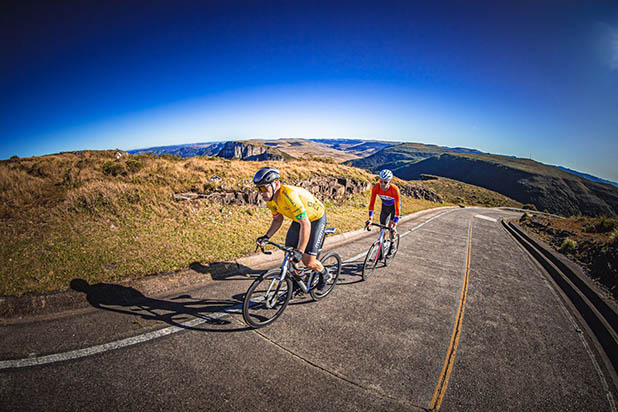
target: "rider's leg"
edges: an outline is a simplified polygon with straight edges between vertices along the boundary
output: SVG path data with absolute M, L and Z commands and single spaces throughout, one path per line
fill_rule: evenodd
M 327 219 L 326 218 L 326 213 L 319 219 L 311 223 L 311 232 L 306 250 L 304 251 L 303 258 L 303 263 L 308 267 L 321 274 L 318 287 L 321 291 L 330 280 L 331 276 L 317 258 L 318 255 L 321 249 L 324 238 L 324 232 L 326 228 Z
M 287 246 L 296 247 L 298 243 L 299 234 L 300 230 L 300 224 L 297 222 L 293 222 L 290 226 L 286 235 L 285 245 Z
M 302 261 L 304 265 L 319 272 L 323 272 L 323 266 L 317 259 L 317 255 L 321 247 L 321 242 L 316 243 L 316 236 L 320 230 L 320 226 L 318 221 L 311 223 L 311 232 L 307 247 L 303 254 Z M 290 227 L 286 236 L 286 246 L 297 246 L 298 241 L 300 226 L 297 222 L 293 222 Z M 324 228 L 320 231 L 323 233 Z
M 324 268 L 320 261 L 315 256 L 304 253 L 303 256 L 302 260 L 304 265 L 310 268 L 315 271 L 319 272 L 323 272 Z
M 389 231 L 390 238 L 391 242 L 393 241 L 397 232 L 397 231 L 396 227 L 393 231 Z M 391 221 L 388 226 L 391 228 L 392 228 L 396 225 Z
M 323 272 L 324 268 L 320 261 L 316 258 L 321 249 L 324 237 L 324 232 L 326 228 L 326 213 L 325 213 L 321 218 L 311 222 L 311 231 L 307 246 L 304 252 L 302 262 L 308 267 L 318 272 Z
M 394 216 L 395 210 L 394 205 L 392 206 L 387 206 L 383 205 L 382 208 L 380 216 L 380 223 L 389 227 L 393 226 L 392 220 Z M 390 231 L 389 230 L 389 234 L 391 242 L 394 240 L 394 233 Z

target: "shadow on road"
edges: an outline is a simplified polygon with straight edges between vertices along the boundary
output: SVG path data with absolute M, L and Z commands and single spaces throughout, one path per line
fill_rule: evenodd
M 256 276 L 262 273 L 264 270 L 255 270 L 243 265 L 240 265 L 234 262 L 214 262 L 207 264 L 203 264 L 199 262 L 194 262 L 189 265 L 189 267 L 196 272 L 204 274 L 209 274 L 215 280 L 228 280 L 235 277 L 237 281 L 242 275 Z
M 339 279 L 337 283 L 338 286 L 343 286 L 355 284 L 363 281 L 362 278 L 362 269 L 364 261 L 355 261 L 342 264 L 341 271 Z
M 188 295 L 181 295 L 167 300 L 150 298 L 135 288 L 106 283 L 90 284 L 85 280 L 77 278 L 70 282 L 71 289 L 85 293 L 87 301 L 95 308 L 135 316 L 144 320 L 164 322 L 184 329 L 215 332 L 229 332 L 247 330 L 246 327 L 239 328 L 235 327 L 232 321 L 220 318 L 223 313 L 240 313 L 243 295 L 237 295 L 227 300 L 205 299 L 196 299 Z M 190 325 L 182 324 L 194 319 L 200 319 L 204 322 L 197 325 Z
M 185 294 L 167 300 L 148 297 L 135 288 L 109 283 L 89 284 L 86 280 L 77 278 L 70 282 L 71 289 L 84 293 L 89 304 L 95 308 L 137 317 L 142 320 L 162 322 L 185 329 L 214 332 L 230 332 L 247 330 L 247 327 L 234 327 L 234 322 L 223 314 L 240 314 L 244 293 L 235 295 L 228 299 L 197 299 Z M 264 272 L 253 270 L 247 267 L 240 267 L 235 263 L 217 263 L 205 265 L 196 262 L 191 265 L 191 269 L 201 273 L 209 273 L 215 280 L 230 280 L 235 276 L 246 281 L 246 275 L 257 276 Z M 351 285 L 362 281 L 361 273 L 362 267 L 362 262 L 351 262 L 342 265 L 342 269 L 337 286 Z M 314 301 L 307 295 L 295 298 L 291 305 L 304 304 Z M 188 325 L 187 322 L 198 318 L 204 322 L 195 325 Z

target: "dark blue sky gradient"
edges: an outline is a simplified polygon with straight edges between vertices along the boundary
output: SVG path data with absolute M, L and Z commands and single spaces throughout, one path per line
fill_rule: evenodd
M 0 158 L 37 155 L 68 150 L 115 148 L 128 149 L 158 145 L 243 138 L 312 137 L 358 137 L 441 144 L 528 157 L 618 181 L 618 138 L 618 2 L 545 1 L 503 2 L 345 2 L 249 1 L 141 2 L 15 2 L 1 16 L 3 54 L 0 109 Z

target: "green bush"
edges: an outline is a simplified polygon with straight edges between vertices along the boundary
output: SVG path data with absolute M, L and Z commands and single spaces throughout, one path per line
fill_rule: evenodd
M 577 243 L 574 239 L 566 238 L 563 242 L 559 249 L 560 252 L 565 253 L 574 252 L 577 247 Z
M 591 223 L 583 226 L 584 231 L 590 233 L 606 233 L 612 231 L 618 227 L 616 219 L 610 219 L 603 217 Z
M 138 171 L 143 168 L 143 164 L 140 160 L 134 159 L 128 159 L 126 162 L 126 168 L 127 168 L 129 172 L 134 173 Z
M 117 176 L 122 174 L 126 174 L 126 170 L 123 164 L 113 161 L 108 161 L 103 164 L 102 170 L 105 175 Z
M 537 207 L 533 204 L 530 203 L 526 204 L 525 204 L 521 207 L 524 209 L 536 211 L 538 211 Z

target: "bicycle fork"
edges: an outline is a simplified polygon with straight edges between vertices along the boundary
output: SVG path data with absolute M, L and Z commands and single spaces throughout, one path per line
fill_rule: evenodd
M 378 249 L 375 256 L 374 261 L 374 265 L 378 263 L 377 262 L 379 259 L 381 250 L 383 245 L 384 239 L 384 233 L 386 232 L 382 228 L 378 239 Z
M 281 275 L 278 277 L 274 277 L 264 295 L 264 299 L 266 308 L 271 309 L 275 306 L 278 299 L 281 286 L 284 283 L 287 272 L 287 256 L 282 267 Z M 275 288 L 274 292 L 270 292 Z
M 281 266 L 281 274 L 279 277 L 273 278 L 269 286 L 264 295 L 265 306 L 269 309 L 271 309 L 276 305 L 281 287 L 281 285 L 285 283 L 285 278 L 289 270 L 289 261 L 287 255 Z M 317 274 L 315 271 L 311 270 L 309 273 L 306 284 L 299 276 L 293 276 L 292 278 L 305 294 L 309 292 Z M 295 275 L 299 275 L 299 274 L 294 267 L 292 271 Z
M 380 256 L 380 251 L 382 250 L 383 246 L 387 254 L 392 242 L 389 240 L 385 240 L 385 231 L 382 227 L 378 240 L 378 244 L 379 243 L 377 252 L 374 260 L 374 264 L 376 264 Z

